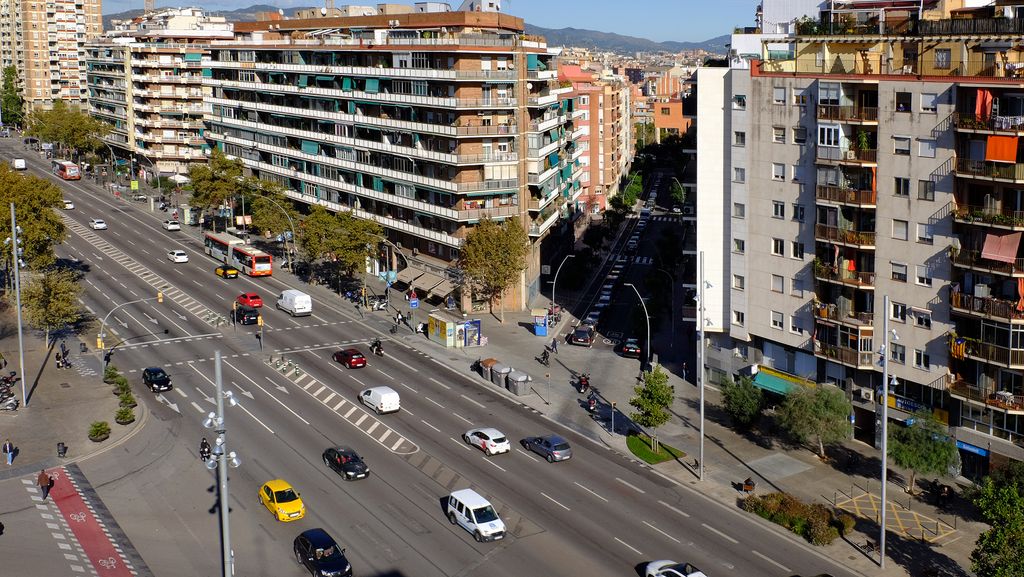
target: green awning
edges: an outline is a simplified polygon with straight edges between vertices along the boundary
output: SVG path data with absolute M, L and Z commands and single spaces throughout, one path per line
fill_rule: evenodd
M 208 68 L 204 68 L 203 70 L 202 68 L 202 76 L 205 77 L 209 78 L 213 76 L 213 74 L 212 69 Z
M 317 81 L 324 81 L 333 82 L 335 77 L 333 76 L 317 75 L 316 78 Z
M 298 84 L 296 84 L 300 87 L 306 87 L 308 86 L 308 82 L 309 76 L 307 75 L 299 75 L 298 78 Z
M 367 78 L 365 82 L 365 87 L 364 91 L 368 93 L 375 93 L 379 92 L 379 79 L 375 78 Z
M 383 182 L 381 178 L 377 176 L 372 176 L 372 186 L 375 191 L 382 192 L 384 188 L 383 186 Z
M 566 166 L 561 169 L 561 175 L 563 179 L 567 180 L 571 178 L 572 170 L 572 166 Z
M 352 77 L 342 77 L 342 85 L 341 89 L 344 91 L 352 91 Z
M 539 66 L 539 56 L 536 54 L 527 54 L 527 70 L 538 70 Z
M 549 162 L 552 167 L 557 165 L 559 163 L 559 159 L 557 151 L 549 154 L 548 159 Z
M 189 62 L 201 62 L 202 58 L 202 53 L 186 53 L 184 56 L 184 61 Z
M 302 150 L 304 153 L 316 155 L 319 154 L 319 145 L 317 142 L 313 142 L 304 140 L 302 142 Z
M 773 392 L 782 395 L 786 395 L 796 384 L 782 377 L 771 374 L 764 370 L 760 370 L 755 376 L 753 381 L 755 385 L 767 391 Z
M 351 114 L 355 114 L 356 112 L 356 103 L 353 101 L 348 101 L 347 103 L 348 113 Z

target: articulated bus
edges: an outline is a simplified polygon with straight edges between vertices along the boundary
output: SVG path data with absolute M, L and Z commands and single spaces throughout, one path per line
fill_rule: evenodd
M 81 175 L 79 167 L 75 164 L 69 161 L 61 160 L 53 160 L 51 166 L 52 172 L 64 180 L 81 180 Z
M 246 245 L 242 239 L 226 233 L 206 233 L 204 241 L 205 252 L 216 260 L 235 267 L 240 271 L 250 276 L 270 276 L 272 272 L 272 255 Z
M 230 256 L 230 246 L 245 244 L 243 240 L 232 235 L 224 233 L 206 233 L 204 241 L 205 248 L 205 252 L 216 260 L 227 264 L 231 264 L 229 260 Z

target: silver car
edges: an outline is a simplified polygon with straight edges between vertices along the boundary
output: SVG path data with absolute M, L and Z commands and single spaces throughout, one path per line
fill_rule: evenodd
M 544 436 L 524 438 L 521 442 L 524 448 L 545 457 L 548 462 L 552 462 L 568 460 L 572 457 L 572 450 L 567 440 L 555 434 L 544 435 Z

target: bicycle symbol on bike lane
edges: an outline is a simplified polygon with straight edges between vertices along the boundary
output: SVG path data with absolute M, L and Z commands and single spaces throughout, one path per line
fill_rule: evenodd
M 83 511 L 79 513 L 72 513 L 67 516 L 75 522 L 82 523 L 86 521 L 88 516 Z
M 99 565 L 105 569 L 111 569 L 116 568 L 118 563 L 116 559 L 112 557 L 109 557 L 105 559 L 101 559 L 98 561 Z

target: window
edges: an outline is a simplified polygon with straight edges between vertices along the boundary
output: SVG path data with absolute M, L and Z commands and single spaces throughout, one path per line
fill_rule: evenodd
M 918 199 L 920 200 L 935 201 L 935 183 L 930 180 L 919 180 L 918 193 Z
M 894 180 L 894 196 L 901 197 L 909 197 L 909 193 L 910 181 L 908 178 L 900 177 L 896 177 Z
M 790 316 L 790 332 L 799 335 L 803 335 L 804 331 L 800 324 L 797 316 Z
M 732 323 L 739 326 L 743 326 L 745 321 L 745 314 L 741 311 L 733 311 L 733 316 Z
M 794 88 L 793 95 L 793 105 L 803 106 L 807 104 L 809 99 L 807 93 L 804 91 L 800 91 Z
M 906 322 L 907 309 L 907 305 L 900 303 L 894 302 L 890 302 L 891 307 L 890 316 L 891 320 L 902 322 Z
M 740 290 L 744 290 L 745 286 L 745 277 L 741 275 L 737 275 L 733 274 L 733 281 L 732 285 L 734 289 Z
M 935 93 L 921 93 L 921 111 L 925 113 L 934 113 L 937 111 L 938 99 L 938 95 Z
M 773 218 L 777 218 L 781 219 L 785 218 L 785 203 L 781 201 L 773 201 Z
M 733 204 L 733 217 L 743 219 L 741 218 L 745 218 L 745 204 L 737 202 Z
M 785 143 L 785 128 L 781 127 L 773 127 L 773 143 Z
M 932 287 L 932 279 L 928 265 L 916 265 L 916 284 L 923 286 Z M 929 327 L 930 325 L 930 318 L 929 320 Z
M 935 55 L 935 61 L 934 65 L 936 69 L 951 69 L 951 49 L 936 49 L 934 53 Z
M 784 277 L 781 275 L 771 274 L 771 291 L 778 293 L 784 293 Z
M 745 168 L 734 168 L 734 172 L 733 181 L 739 183 L 745 182 Z
M 805 253 L 804 243 L 795 241 L 791 242 L 791 257 L 793 258 L 803 260 Z
M 936 141 L 932 139 L 919 139 L 919 156 L 927 158 L 936 158 Z
M 926 370 L 930 370 L 930 355 L 926 352 L 919 349 L 915 349 L 914 354 L 914 367 Z
M 933 225 L 925 223 L 917 223 L 917 242 L 924 244 L 933 244 L 934 241 L 933 236 Z
M 840 85 L 836 83 L 823 82 L 819 84 L 818 103 L 822 105 L 840 105 Z
M 912 108 L 912 93 L 906 92 L 895 92 L 895 104 L 897 112 L 911 112 Z
M 897 343 L 890 343 L 890 359 L 895 362 L 901 364 L 905 364 L 906 348 L 905 346 Z
M 908 240 L 908 222 L 903 220 L 893 219 L 892 224 L 892 238 L 900 240 Z
M 668 107 L 661 107 L 660 110 L 660 114 L 662 115 L 669 116 L 671 113 L 671 109 Z
M 790 294 L 795 297 L 802 298 L 804 297 L 804 290 L 800 281 L 797 277 L 793 277 L 790 281 Z
M 745 147 L 745 132 L 741 131 L 734 131 L 734 145 L 740 147 Z
M 805 218 L 805 207 L 795 202 L 792 206 L 793 217 L 791 218 L 795 221 L 800 222 L 804 222 Z
M 773 103 L 779 105 L 784 105 L 786 102 L 786 87 L 773 87 Z
M 783 329 L 784 316 L 782 312 L 776 311 L 771 311 L 770 316 L 771 324 L 771 328 L 781 330 Z
M 908 269 L 906 264 L 896 263 L 891 263 L 891 278 L 896 281 L 901 282 L 907 282 L 908 278 Z
M 774 238 L 772 240 L 772 254 L 778 256 L 784 256 L 784 242 L 782 239 Z
M 910 155 L 910 145 L 911 141 L 910 137 L 897 136 L 893 137 L 894 143 L 894 154 L 899 155 Z
M 918 311 L 915 315 L 915 323 L 917 327 L 928 329 L 931 329 L 931 313 Z
M 818 129 L 818 146 L 834 147 L 838 147 L 840 140 L 840 127 L 833 125 L 820 125 Z
M 746 110 L 746 99 L 745 95 L 735 95 L 733 98 L 733 106 L 732 106 L 734 110 Z
M 736 238 L 738 239 L 733 239 L 733 251 L 737 253 L 741 254 L 745 253 L 745 240 Z
M 785 179 L 785 173 L 786 169 L 785 164 L 781 163 L 772 163 L 772 179 L 777 181 L 781 181 Z
M 806 143 L 807 132 L 806 128 L 802 127 L 793 127 L 792 133 L 793 137 L 793 144 L 802 144 Z

